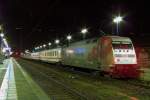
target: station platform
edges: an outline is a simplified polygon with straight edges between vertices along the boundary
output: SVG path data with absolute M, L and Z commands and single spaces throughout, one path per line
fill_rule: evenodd
M 5 62 L 2 64 L 0 64 L 0 100 L 50 100 L 50 98 L 38 85 L 27 73 L 18 63 L 14 58 L 10 58 L 3 61 Z

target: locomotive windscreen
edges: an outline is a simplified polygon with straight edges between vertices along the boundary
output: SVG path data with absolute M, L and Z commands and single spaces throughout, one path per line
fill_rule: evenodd
M 116 41 L 118 42 L 112 42 L 113 49 L 133 49 L 132 43 L 128 42 L 122 42 Z

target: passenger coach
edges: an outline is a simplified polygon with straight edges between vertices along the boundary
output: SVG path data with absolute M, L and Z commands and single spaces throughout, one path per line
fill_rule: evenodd
M 52 49 L 46 50 L 39 52 L 39 56 L 40 60 L 53 63 L 60 63 L 62 58 L 61 53 L 61 48 L 55 48 L 57 49 Z

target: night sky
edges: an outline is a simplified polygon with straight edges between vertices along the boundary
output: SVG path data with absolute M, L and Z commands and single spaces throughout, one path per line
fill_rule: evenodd
M 0 2 L 0 21 L 4 26 L 4 31 L 7 37 L 9 43 L 13 49 L 32 49 L 33 47 L 41 45 L 45 43 L 51 42 L 53 43 L 56 38 L 61 39 L 63 42 L 65 39 L 67 34 L 72 34 L 74 39 L 81 37 L 80 30 L 85 27 L 89 29 L 88 37 L 100 36 L 100 31 L 104 31 L 106 33 L 110 34 L 115 33 L 116 25 L 112 22 L 112 18 L 119 14 L 124 17 L 124 21 L 120 25 L 120 35 L 128 34 L 133 33 L 137 35 L 141 34 L 146 35 L 150 34 L 150 22 L 149 20 L 150 16 L 149 3 L 143 0 L 129 0 L 131 1 L 123 0 L 100 0 L 96 1 L 92 0 L 91 1 L 83 0 L 77 1 L 79 0 L 71 0 L 67 1 L 59 0 L 4 0 Z

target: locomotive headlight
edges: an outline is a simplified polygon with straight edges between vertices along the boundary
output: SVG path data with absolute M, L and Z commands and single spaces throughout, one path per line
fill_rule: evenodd
M 115 58 L 115 63 L 121 62 L 120 61 L 120 59 L 119 58 Z
M 117 62 L 121 61 L 119 60 L 121 59 L 117 59 Z

